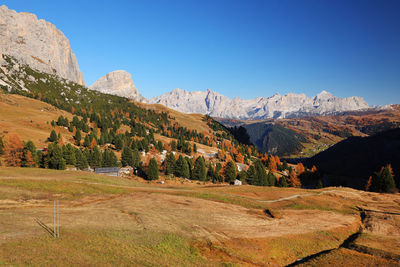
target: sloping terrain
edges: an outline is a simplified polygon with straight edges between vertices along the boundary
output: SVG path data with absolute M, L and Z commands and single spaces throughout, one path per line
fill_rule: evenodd
M 84 172 L 61 171 L 21 168 L 0 168 L 0 240 L 1 244 L 0 263 L 7 265 L 98 265 L 197 266 L 219 266 L 230 263 L 246 266 L 286 265 L 324 250 L 331 250 L 336 253 L 336 248 L 362 226 L 367 230 L 351 244 L 370 247 L 372 251 L 362 252 L 355 250 L 346 256 L 346 264 L 361 256 L 382 264 L 396 264 L 387 255 L 400 255 L 400 250 L 397 246 L 377 247 L 376 242 L 389 242 L 396 245 L 399 221 L 390 218 L 385 231 L 377 229 L 375 220 L 383 220 L 375 213 L 367 210 L 378 210 L 395 219 L 399 211 L 400 196 L 369 193 L 348 189 L 327 188 L 323 190 L 282 189 L 273 187 L 233 186 L 209 186 L 193 184 L 170 187 L 165 185 L 147 184 L 125 179 L 96 175 Z M 60 199 L 60 239 L 52 237 L 53 199 Z M 321 264 L 332 263 L 327 253 L 328 260 L 312 257 Z M 367 219 L 360 220 L 360 209 L 367 213 Z M 381 254 L 374 254 L 379 247 Z
M 264 153 L 272 154 L 282 156 L 294 153 L 299 153 L 303 148 L 302 143 L 308 142 L 305 136 L 290 129 L 284 127 L 278 124 L 270 124 L 260 123 L 258 124 L 254 124 L 244 125 L 245 128 L 250 137 L 250 141 Z
M 350 186 L 358 188 L 364 188 L 367 180 L 373 173 L 379 171 L 381 167 L 387 164 L 391 164 L 394 172 L 397 186 L 400 187 L 400 181 L 399 177 L 400 171 L 400 128 L 390 130 L 368 137 L 351 137 L 333 146 L 325 151 L 318 154 L 311 158 L 304 161 L 308 166 L 317 165 L 320 171 L 328 175 L 333 175 L 327 184 Z
M 46 146 L 46 141 L 52 129 L 50 123 L 52 120 L 57 121 L 58 116 L 63 116 L 71 120 L 73 116 L 69 113 L 61 110 L 41 101 L 19 95 L 5 94 L 0 91 L 0 135 L 6 136 L 11 133 L 19 135 L 22 140 L 31 140 L 40 147 Z M 72 134 L 66 129 L 60 127 L 59 130 L 65 140 L 72 140 Z
M 198 132 L 207 133 L 210 131 L 210 127 L 207 124 L 204 119 L 205 116 L 201 114 L 187 114 L 171 109 L 159 104 L 147 104 L 139 102 L 135 102 L 135 104 L 143 108 L 153 110 L 157 112 L 164 112 L 168 113 L 168 114 L 172 120 L 178 122 L 180 125 L 189 129 L 197 130 Z

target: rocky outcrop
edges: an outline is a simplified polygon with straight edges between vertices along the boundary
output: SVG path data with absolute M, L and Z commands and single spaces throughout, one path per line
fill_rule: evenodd
M 161 104 L 173 109 L 186 113 L 196 113 L 207 114 L 214 117 L 240 119 L 258 119 L 295 117 L 311 115 L 318 115 L 333 114 L 339 112 L 359 110 L 365 109 L 369 107 L 362 97 L 356 97 L 340 98 L 324 91 L 314 97 L 309 98 L 304 94 L 290 94 L 284 95 L 276 94 L 270 97 L 259 97 L 249 100 L 244 100 L 240 98 L 236 98 L 230 99 L 209 89 L 205 92 L 201 91 L 190 92 L 180 89 L 176 89 L 171 92 L 165 94 L 151 99 L 147 102 Z
M 89 89 L 98 91 L 104 93 L 116 95 L 132 99 L 136 101 L 142 101 L 145 99 L 139 93 L 136 87 L 133 82 L 131 75 L 127 72 L 123 70 L 114 71 L 109 73 L 102 77 L 89 87 Z
M 81 73 L 75 56 L 71 49 L 69 41 L 61 31 L 57 29 L 54 25 L 42 19 L 38 20 L 34 14 L 28 13 L 19 13 L 9 9 L 4 5 L 0 7 L 0 53 L 6 54 L 15 57 L 19 62 L 29 65 L 30 67 L 43 72 L 54 74 L 82 85 L 85 85 L 82 73 Z

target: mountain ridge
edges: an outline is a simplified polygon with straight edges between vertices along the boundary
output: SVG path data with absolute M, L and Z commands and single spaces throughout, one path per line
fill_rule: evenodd
M 146 102 L 156 104 L 162 104 L 170 108 L 186 113 L 197 113 L 206 114 L 215 117 L 238 119 L 257 119 L 280 118 L 286 118 L 310 115 L 322 115 L 333 114 L 337 112 L 350 111 L 368 109 L 369 106 L 362 97 L 355 96 L 343 98 L 337 97 L 327 91 L 323 91 L 315 96 L 310 98 L 304 94 L 289 93 L 285 95 L 281 95 L 277 93 L 269 97 L 257 97 L 252 99 L 230 98 L 209 89 L 205 91 L 189 91 L 177 88 L 172 91 L 162 95 L 150 99 Z

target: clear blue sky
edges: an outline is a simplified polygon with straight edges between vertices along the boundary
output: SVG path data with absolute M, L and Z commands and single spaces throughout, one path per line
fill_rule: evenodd
M 208 88 L 231 97 L 252 98 L 258 96 L 269 96 L 276 92 L 283 94 L 290 92 L 301 93 L 311 96 L 325 89 L 340 97 L 360 95 L 372 106 L 400 102 L 400 0 L 376 0 L 296 0 L 258 1 L 254 0 L 238 1 L 233 0 L 137 1 L 121 0 L 105 1 L 51 1 L 11 0 L 2 2 L 12 9 L 30 12 L 54 24 L 69 38 L 87 85 L 113 70 L 124 69 L 131 73 L 141 94 L 150 97 L 165 93 L 175 88 L 191 90 L 204 90 Z

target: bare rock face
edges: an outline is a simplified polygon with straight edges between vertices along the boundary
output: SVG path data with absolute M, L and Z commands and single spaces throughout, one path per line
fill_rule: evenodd
M 102 77 L 89 87 L 90 90 L 95 90 L 103 93 L 115 95 L 132 99 L 136 101 L 143 101 L 144 97 L 140 95 L 136 87 L 133 82 L 131 75 L 127 72 L 123 70 L 114 71 L 109 73 Z
M 69 41 L 61 31 L 57 29 L 54 25 L 42 19 L 38 20 L 34 14 L 28 13 L 18 13 L 14 10 L 10 10 L 4 5 L 0 7 L 0 53 L 6 54 L 14 57 L 20 62 L 29 65 L 30 67 L 43 72 L 54 74 L 82 85 L 85 85 L 82 73 L 81 73 L 75 56 L 71 49 Z
M 314 97 L 309 98 L 304 94 L 295 94 L 291 93 L 283 96 L 278 94 L 268 97 L 258 97 L 254 99 L 246 100 L 237 97 L 232 99 L 210 90 L 189 92 L 181 89 L 177 89 L 160 96 L 152 98 L 147 102 L 161 104 L 173 109 L 186 113 L 197 113 L 206 114 L 214 117 L 240 119 L 258 119 L 295 117 L 313 115 L 319 115 L 332 114 L 347 111 L 361 110 L 369 108 L 368 104 L 360 97 L 339 98 L 325 91 L 323 91 Z

